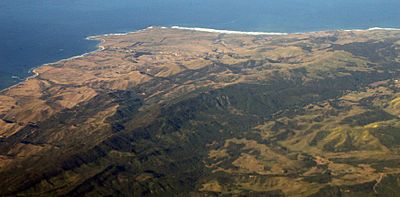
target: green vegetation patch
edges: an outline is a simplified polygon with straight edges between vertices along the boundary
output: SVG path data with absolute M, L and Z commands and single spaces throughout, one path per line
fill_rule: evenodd
M 363 126 L 372 123 L 376 122 L 385 121 L 393 119 L 397 119 L 397 117 L 388 113 L 383 110 L 378 109 L 376 110 L 371 110 L 352 116 L 344 118 L 341 122 L 343 124 L 348 124 L 354 126 Z

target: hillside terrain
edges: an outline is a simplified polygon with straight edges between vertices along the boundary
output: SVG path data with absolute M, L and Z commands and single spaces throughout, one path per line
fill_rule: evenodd
M 124 35 L 107 35 L 90 37 L 100 41 L 100 50 L 78 57 L 35 68 L 36 76 L 0 93 L 0 196 L 254 196 L 396 196 L 400 191 L 400 31 L 379 30 L 359 31 L 337 31 L 282 35 L 253 35 L 204 32 L 169 28 L 153 28 Z

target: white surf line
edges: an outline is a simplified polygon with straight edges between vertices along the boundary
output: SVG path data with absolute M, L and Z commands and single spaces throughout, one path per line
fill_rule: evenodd
M 353 32 L 370 31 L 375 31 L 379 30 L 390 31 L 400 31 L 400 28 L 393 28 L 375 27 L 371 27 L 373 28 L 359 29 L 330 29 L 314 31 L 305 32 L 289 33 L 287 34 L 303 34 L 312 33 L 329 32 L 342 31 L 346 32 L 350 32 L 355 31 Z
M 142 29 L 134 31 L 129 32 L 117 33 L 112 33 L 96 35 L 89 36 L 85 39 L 90 40 L 99 40 L 100 37 L 117 36 L 122 36 L 130 34 L 142 32 L 147 30 L 152 29 L 156 27 L 158 27 L 164 29 L 168 27 L 156 26 L 149 26 L 149 27 Z
M 258 35 L 288 35 L 292 34 L 296 35 L 296 34 L 317 33 L 321 32 L 340 31 L 344 31 L 348 32 L 353 31 L 374 31 L 378 30 L 393 31 L 400 31 L 400 28 L 393 28 L 375 27 L 363 29 L 349 29 L 323 30 L 316 31 L 302 32 L 287 33 L 279 32 L 249 32 L 243 31 L 225 30 L 221 30 L 208 28 L 196 27 L 189 27 L 175 26 L 171 26 L 170 28 L 174 29 L 187 30 L 215 33 L 234 34 Z M 164 29 L 169 27 L 160 27 Z
M 370 31 L 376 30 L 380 30 L 393 31 L 400 31 L 400 28 L 386 28 L 378 27 L 375 27 L 367 29 Z
M 171 28 L 173 29 L 188 30 L 204 32 L 217 33 L 232 34 L 236 34 L 255 35 L 288 35 L 288 33 L 270 32 L 251 32 L 239 31 L 225 30 L 221 30 L 206 28 L 196 27 L 192 28 L 190 27 L 172 26 Z
M 351 31 L 375 31 L 379 30 L 390 31 L 400 31 L 400 28 L 391 28 L 375 27 L 371 27 L 373 28 L 361 29 L 342 29 L 342 31 L 350 32 Z

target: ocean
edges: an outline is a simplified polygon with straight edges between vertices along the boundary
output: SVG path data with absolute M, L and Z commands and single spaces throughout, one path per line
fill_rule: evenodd
M 239 0 L 0 0 L 0 90 L 12 85 L 31 75 L 30 70 L 38 66 L 95 50 L 97 42 L 84 39 L 88 36 L 109 33 L 120 33 L 138 30 L 151 26 L 171 26 L 196 27 L 239 31 L 276 32 L 295 33 L 313 31 L 345 29 L 366 29 L 372 27 L 383 27 L 400 28 L 400 0 Z

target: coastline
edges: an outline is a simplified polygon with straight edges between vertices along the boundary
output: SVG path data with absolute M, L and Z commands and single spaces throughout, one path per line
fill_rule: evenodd
M 22 83 L 33 78 L 37 77 L 39 74 L 36 69 L 46 65 L 52 65 L 60 63 L 66 61 L 86 56 L 96 52 L 101 51 L 105 49 L 101 44 L 106 41 L 100 37 L 115 36 L 121 36 L 145 31 L 149 29 L 159 28 L 162 29 L 176 29 L 181 30 L 194 31 L 214 33 L 229 34 L 252 35 L 263 35 L 278 36 L 282 36 L 294 34 L 302 34 L 323 32 L 336 31 L 342 31 L 349 32 L 354 31 L 358 32 L 363 31 L 375 31 L 379 30 L 388 31 L 400 31 L 400 28 L 393 28 L 373 27 L 365 29 L 347 29 L 327 30 L 304 32 L 293 33 L 273 32 L 253 32 L 229 30 L 214 29 L 210 28 L 194 27 L 170 26 L 171 27 L 159 26 L 149 26 L 149 27 L 135 31 L 122 33 L 114 33 L 95 35 L 89 36 L 84 39 L 89 40 L 100 41 L 96 46 L 96 50 L 92 51 L 82 54 L 59 60 L 55 62 L 47 63 L 31 68 L 28 72 L 34 74 L 31 76 L 29 76 L 24 79 L 16 84 L 0 90 L 0 94 L 1 94 L 12 88 L 16 87 Z
M 96 52 L 104 50 L 104 47 L 100 45 L 106 40 L 102 39 L 92 39 L 88 37 L 84 39 L 91 40 L 97 40 L 101 41 L 96 45 L 96 50 L 92 51 L 79 55 L 74 56 L 56 61 L 57 62 L 46 63 L 32 68 L 27 72 L 34 74 L 31 76 L 29 76 L 19 82 L 18 83 L 1 90 L 0 89 L 0 94 L 12 88 L 16 87 L 22 83 L 27 81 L 38 76 L 40 74 L 35 70 L 43 66 L 48 65 L 52 65 L 60 63 L 66 61 L 78 58 L 83 57 Z
M 173 29 L 187 30 L 204 32 L 217 33 L 230 34 L 259 35 L 282 35 L 299 34 L 316 33 L 321 32 L 340 31 L 344 31 L 348 32 L 355 31 L 373 31 L 377 30 L 392 31 L 400 31 L 400 28 L 393 28 L 373 27 L 365 29 L 344 29 L 328 30 L 330 29 L 324 30 L 315 31 L 303 32 L 288 33 L 284 32 L 250 32 L 244 31 L 226 30 L 214 29 L 210 28 L 194 27 L 192 27 L 170 26 L 172 27 L 169 28 Z M 169 27 L 159 27 L 162 28 L 167 28 Z
M 241 31 L 225 30 L 221 30 L 208 28 L 194 27 L 195 28 L 176 26 L 171 26 L 170 28 L 172 29 L 187 30 L 203 32 L 217 33 L 230 34 L 236 34 L 255 35 L 287 35 L 291 33 L 270 32 L 247 32 Z
M 95 35 L 88 36 L 84 39 L 87 40 L 99 41 L 96 46 L 96 49 L 92 51 L 87 52 L 83 54 L 74 56 L 67 58 L 61 59 L 55 62 L 46 63 L 29 69 L 28 73 L 32 73 L 33 75 L 27 77 L 19 82 L 15 84 L 0 90 L 0 94 L 1 94 L 12 88 L 16 87 L 22 83 L 36 77 L 40 74 L 35 70 L 43 66 L 48 65 L 52 65 L 60 63 L 66 61 L 86 56 L 96 52 L 101 51 L 105 49 L 101 44 L 105 42 L 106 41 L 100 37 L 115 36 L 120 36 L 144 31 L 149 29 L 153 29 L 155 27 L 153 26 L 149 26 L 149 27 L 139 30 L 130 32 L 122 33 L 114 33 Z M 167 28 L 165 27 L 159 27 L 162 28 Z

